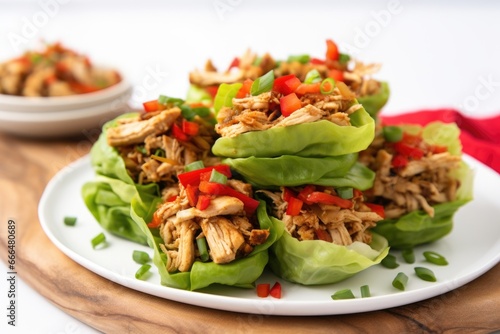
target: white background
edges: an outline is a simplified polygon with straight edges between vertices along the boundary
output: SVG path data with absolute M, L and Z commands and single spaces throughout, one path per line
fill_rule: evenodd
M 188 1 L 74 0 L 12 1 L 0 0 L 0 61 L 20 54 L 25 50 L 40 47 L 42 41 L 60 41 L 79 52 L 87 54 L 94 62 L 112 66 L 120 70 L 135 88 L 131 103 L 134 107 L 161 94 L 184 97 L 188 86 L 188 73 L 196 67 L 202 69 L 207 58 L 212 58 L 216 66 L 224 69 L 236 55 L 240 55 L 248 48 L 261 54 L 268 51 L 276 58 L 285 58 L 290 54 L 308 54 L 321 59 L 324 55 L 326 38 L 333 38 L 342 50 L 363 61 L 383 63 L 383 67 L 376 77 L 391 84 L 391 96 L 384 113 L 397 113 L 426 108 L 452 107 L 470 116 L 485 116 L 495 114 L 500 110 L 500 1 L 442 1 L 437 4 L 433 1 L 314 1 L 226 0 Z M 18 326 L 14 329 L 6 325 L 6 317 L 0 317 L 0 331 L 11 333 L 92 333 L 92 329 L 54 307 L 20 280 L 18 284 Z M 7 283 L 2 278 L 0 285 L 0 306 L 6 303 Z M 2 261 L 0 269 L 8 272 Z

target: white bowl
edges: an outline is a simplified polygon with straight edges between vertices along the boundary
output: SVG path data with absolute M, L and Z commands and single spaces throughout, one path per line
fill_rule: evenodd
M 92 129 L 100 129 L 105 122 L 131 110 L 128 104 L 132 91 L 132 87 L 125 79 L 118 83 L 105 89 L 91 93 L 59 97 L 25 97 L 4 95 L 0 94 L 0 131 L 27 137 L 49 138 L 73 136 L 81 135 Z
M 56 97 L 29 97 L 0 94 L 0 110 L 12 112 L 39 113 L 67 111 L 97 106 L 111 101 L 124 99 L 124 97 L 129 98 L 132 90 L 130 85 L 126 80 L 122 79 L 119 83 L 96 92 L 66 96 Z

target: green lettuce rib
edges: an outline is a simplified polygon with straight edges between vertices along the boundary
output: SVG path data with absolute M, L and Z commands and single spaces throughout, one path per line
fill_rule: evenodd
M 350 115 L 351 126 L 340 126 L 329 121 L 323 120 L 315 122 L 283 127 L 275 127 L 267 130 L 247 132 L 231 138 L 225 137 L 217 139 L 211 151 L 216 155 L 232 158 L 263 157 L 275 157 L 283 155 L 292 155 L 306 157 L 315 157 L 338 156 L 358 152 L 367 148 L 373 140 L 375 124 L 374 119 L 362 108 Z
M 275 222 L 267 215 L 265 202 L 261 201 L 257 211 L 257 218 L 262 229 L 269 229 L 270 235 L 264 244 L 256 246 L 252 252 L 247 256 L 227 264 L 216 264 L 212 262 L 206 262 L 196 261 L 189 272 L 185 272 L 169 273 L 166 269 L 167 259 L 158 246 L 163 242 L 159 238 L 153 235 L 145 223 L 150 220 L 156 206 L 157 201 L 149 199 L 145 201 L 137 196 L 132 199 L 131 216 L 138 226 L 148 238 L 148 243 L 154 251 L 153 261 L 157 268 L 161 277 L 161 283 L 165 286 L 189 290 L 197 290 L 208 286 L 212 284 L 220 284 L 245 288 L 252 288 L 255 281 L 262 273 L 269 260 L 268 248 L 282 236 L 284 229 L 283 225 Z

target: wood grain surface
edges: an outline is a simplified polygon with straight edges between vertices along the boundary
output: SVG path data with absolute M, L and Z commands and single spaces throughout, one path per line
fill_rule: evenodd
M 0 205 L 2 228 L 0 232 L 0 243 L 5 255 L 7 246 L 7 220 L 14 219 L 17 225 L 17 274 L 43 296 L 65 312 L 100 331 L 108 333 L 226 333 L 289 333 L 293 332 L 326 333 L 490 333 L 500 329 L 500 264 L 467 285 L 431 299 L 401 307 L 379 311 L 348 315 L 309 317 L 288 317 L 244 314 L 208 309 L 158 298 L 129 289 L 107 280 L 84 268 L 70 259 L 55 247 L 44 233 L 39 223 L 37 212 L 38 203 L 47 182 L 63 167 L 88 152 L 98 133 L 88 133 L 83 137 L 61 140 L 38 140 L 21 138 L 0 134 L 0 187 L 2 191 Z

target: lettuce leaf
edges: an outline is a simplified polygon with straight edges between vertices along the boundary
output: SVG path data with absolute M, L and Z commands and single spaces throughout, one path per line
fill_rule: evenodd
M 275 157 L 283 155 L 290 155 L 306 157 L 322 157 L 343 155 L 358 152 L 367 148 L 373 140 L 375 131 L 375 120 L 362 108 L 350 115 L 352 126 L 340 126 L 329 121 L 323 120 L 315 122 L 295 125 L 286 127 L 275 127 L 267 130 L 247 132 L 231 138 L 225 137 L 217 139 L 212 149 L 215 155 L 232 158 L 263 157 Z
M 453 228 L 453 219 L 455 214 L 459 208 L 469 202 L 473 197 L 473 172 L 463 161 L 460 169 L 455 172 L 459 178 L 461 183 L 457 192 L 457 196 L 456 200 L 450 202 L 438 204 L 433 206 L 435 211 L 434 217 L 430 217 L 427 213 L 422 210 L 413 211 L 397 219 L 387 219 L 379 221 L 373 231 L 387 238 L 390 246 L 399 249 L 412 248 L 419 245 L 432 242 L 442 238 L 451 232 Z
M 381 109 L 385 106 L 389 98 L 390 90 L 389 86 L 387 82 L 381 82 L 381 86 L 379 91 L 375 94 L 366 96 L 359 97 L 357 98 L 358 102 L 362 104 L 366 111 L 374 118 L 376 118 Z
M 106 131 L 109 127 L 115 126 L 118 118 L 136 117 L 136 113 L 126 114 L 106 123 L 103 127 L 103 131 L 91 150 L 91 163 L 96 175 L 94 180 L 84 184 L 81 191 L 83 199 L 88 209 L 92 214 L 100 225 L 107 231 L 118 236 L 138 243 L 145 244 L 147 239 L 145 235 L 136 225 L 130 216 L 130 205 L 131 201 L 134 196 L 147 197 L 155 197 L 159 195 L 159 187 L 155 184 L 142 185 L 136 184 L 134 182 L 127 172 L 124 162 L 117 150 L 107 144 Z
M 195 261 L 190 272 L 185 272 L 169 273 L 166 269 L 167 258 L 162 252 L 158 245 L 163 241 L 157 237 L 155 237 L 145 223 L 150 220 L 158 202 L 150 198 L 145 200 L 136 195 L 132 200 L 131 213 L 132 218 L 147 237 L 149 246 L 154 249 L 153 262 L 157 266 L 161 279 L 161 284 L 171 287 L 189 290 L 197 290 L 208 286 L 212 284 L 220 284 L 246 288 L 252 288 L 255 281 L 262 273 L 269 260 L 268 248 L 282 236 L 284 229 L 283 224 L 279 224 L 274 221 L 267 215 L 265 202 L 261 201 L 257 211 L 257 216 L 261 229 L 270 229 L 270 235 L 264 244 L 256 246 L 252 252 L 246 257 L 239 259 L 227 264 L 216 264 L 212 262 L 207 262 Z
M 222 160 L 246 179 L 245 180 L 255 186 L 262 187 L 277 186 L 297 186 L 305 184 L 315 184 L 316 181 L 327 175 L 329 178 L 342 177 L 348 173 L 351 168 L 357 161 L 357 154 L 348 154 L 340 156 L 317 158 L 286 155 L 274 158 L 261 158 L 257 157 L 241 158 L 229 158 Z
M 289 281 L 305 285 L 312 285 L 329 284 L 338 282 L 348 278 L 371 266 L 379 263 L 388 254 L 389 248 L 386 239 L 374 233 L 371 245 L 356 242 L 349 246 L 341 246 L 331 243 L 319 240 L 307 240 L 301 241 L 292 237 L 289 233 L 285 232 L 281 238 L 271 246 L 270 258 L 269 263 L 270 267 L 275 274 Z M 270 218 L 276 220 L 282 224 L 283 223 L 275 218 Z

